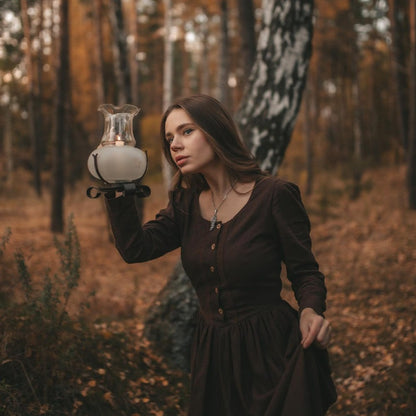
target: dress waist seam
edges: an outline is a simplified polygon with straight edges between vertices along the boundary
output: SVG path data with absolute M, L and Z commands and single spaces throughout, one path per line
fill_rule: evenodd
M 220 327 L 227 326 L 239 325 L 255 317 L 272 312 L 279 309 L 291 309 L 295 314 L 296 312 L 284 299 L 279 299 L 274 303 L 270 304 L 254 305 L 250 310 L 236 311 L 229 311 L 225 310 L 218 318 L 210 318 L 203 310 L 199 309 L 196 314 L 196 322 L 203 325 Z

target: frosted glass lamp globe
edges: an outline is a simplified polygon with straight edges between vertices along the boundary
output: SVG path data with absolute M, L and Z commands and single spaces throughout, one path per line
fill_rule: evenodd
M 99 146 L 90 155 L 87 163 L 88 169 L 94 177 L 108 183 L 120 183 L 137 181 L 143 177 L 147 169 L 147 154 L 142 150 L 135 147 L 136 142 L 133 133 L 133 120 L 135 115 L 139 113 L 139 109 L 132 105 L 126 105 L 119 107 L 114 106 L 110 104 L 105 104 L 100 106 L 98 110 L 103 113 L 105 122 L 104 127 L 104 132 Z

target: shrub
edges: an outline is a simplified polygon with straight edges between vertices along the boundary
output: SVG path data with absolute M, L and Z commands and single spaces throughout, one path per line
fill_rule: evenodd
M 120 323 L 94 325 L 87 320 L 84 314 L 74 317 L 68 314 L 67 307 L 71 294 L 78 285 L 80 278 L 80 248 L 75 227 L 71 217 L 63 241 L 54 240 L 61 263 L 60 272 L 51 276 L 50 271 L 46 271 L 41 286 L 35 286 L 31 275 L 26 265 L 23 253 L 15 253 L 15 260 L 17 264 L 18 278 L 23 295 L 23 302 L 8 302 L 7 307 L 0 305 L 0 414 L 17 416 L 44 415 L 119 415 L 150 414 L 163 408 L 164 415 L 179 415 L 186 398 L 183 392 L 187 381 L 186 375 L 169 371 L 160 358 L 144 347 L 140 348 Z M 1 255 L 8 238 L 3 238 Z

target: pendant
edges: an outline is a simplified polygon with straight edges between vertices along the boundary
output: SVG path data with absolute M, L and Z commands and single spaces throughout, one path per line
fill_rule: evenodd
M 214 228 L 217 221 L 217 213 L 215 209 L 214 214 L 210 221 L 210 229 L 208 230 L 212 231 Z

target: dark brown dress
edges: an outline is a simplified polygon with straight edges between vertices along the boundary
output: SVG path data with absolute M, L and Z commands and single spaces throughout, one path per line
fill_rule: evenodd
M 220 223 L 210 232 L 210 222 L 200 216 L 199 195 L 189 190 L 177 191 L 171 195 L 168 207 L 160 212 L 155 219 L 142 226 L 138 223 L 133 197 L 119 198 L 107 201 L 108 208 L 117 247 L 126 262 L 140 262 L 152 259 L 181 246 L 183 265 L 194 286 L 200 302 L 199 315 L 192 348 L 191 367 L 192 376 L 189 416 L 321 416 L 336 399 L 336 392 L 331 378 L 327 352 L 313 347 L 304 350 L 300 343 L 301 339 L 297 312 L 281 298 L 281 263 L 284 262 L 300 309 L 310 307 L 320 314 L 324 313 L 326 292 L 323 276 L 311 251 L 310 224 L 297 187 L 289 182 L 270 177 L 258 181 L 246 205 L 228 222 Z

